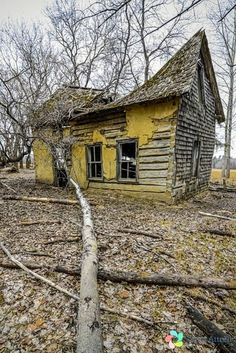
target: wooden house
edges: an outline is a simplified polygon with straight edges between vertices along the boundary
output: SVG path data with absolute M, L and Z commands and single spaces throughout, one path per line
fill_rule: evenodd
M 200 30 L 148 81 L 125 97 L 117 101 L 110 102 L 110 98 L 104 98 L 104 92 L 93 92 L 93 99 L 85 104 L 77 102 L 69 115 L 64 114 L 61 123 L 62 136 L 68 137 L 72 140 L 67 162 L 70 174 L 83 188 L 115 190 L 142 197 L 149 197 L 170 203 L 204 189 L 208 186 L 211 170 L 211 166 L 215 142 L 215 124 L 224 121 L 224 115 L 205 32 Z M 43 174 L 51 175 L 50 182 L 54 182 L 52 162 L 53 158 L 48 150 L 47 162 L 50 158 L 49 165 L 45 165 L 45 159 L 37 152 L 38 144 L 44 145 L 42 141 L 38 141 L 35 146 L 36 176 L 38 181 L 45 181 Z M 36 128 L 41 131 L 50 125 L 50 117 L 48 114 L 47 125 L 39 124 Z M 36 172 L 40 167 L 43 173 Z

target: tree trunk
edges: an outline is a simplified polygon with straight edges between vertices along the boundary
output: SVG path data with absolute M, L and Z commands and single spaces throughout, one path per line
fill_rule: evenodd
M 229 63 L 228 62 L 229 68 L 229 89 L 228 100 L 227 111 L 225 131 L 224 157 L 222 173 L 222 177 L 223 185 L 226 185 L 226 181 L 230 178 L 230 166 L 231 144 L 232 127 L 233 113 L 234 88 L 235 84 L 234 82 L 235 76 L 234 67 L 235 65 L 236 47 L 236 7 L 234 10 L 234 16 L 233 35 L 232 48 L 229 43 L 227 43 L 228 47 Z
M 98 262 L 97 255 L 97 245 L 91 212 L 89 204 L 83 195 L 78 185 L 71 179 L 70 180 L 71 184 L 76 188 L 76 194 L 81 206 L 83 214 L 83 226 L 82 230 L 83 250 L 81 270 L 80 291 L 80 295 L 78 317 L 77 353 L 101 353 L 103 350 L 103 346 L 101 329 L 100 310 L 97 283 Z

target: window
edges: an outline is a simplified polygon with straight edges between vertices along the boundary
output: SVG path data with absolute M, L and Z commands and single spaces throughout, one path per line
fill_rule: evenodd
M 197 67 L 198 85 L 198 93 L 199 101 L 201 105 L 205 105 L 205 96 L 204 79 L 204 72 L 203 67 L 199 62 Z
M 102 177 L 102 165 L 101 146 L 100 144 L 96 144 L 96 145 L 89 146 L 87 147 L 88 173 L 88 178 L 91 179 L 101 179 Z
M 197 141 L 194 141 L 193 149 L 192 164 L 192 175 L 193 177 L 197 177 L 198 175 L 199 167 L 200 163 L 200 159 L 201 143 L 199 140 L 195 140 Z
M 133 181 L 137 179 L 137 170 L 136 165 L 137 167 L 137 142 L 135 141 L 125 141 L 123 142 L 119 142 L 118 147 L 118 174 L 119 180 L 133 180 Z

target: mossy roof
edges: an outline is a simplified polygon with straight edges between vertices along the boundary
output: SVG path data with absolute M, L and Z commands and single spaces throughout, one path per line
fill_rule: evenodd
M 60 126 L 67 123 L 72 111 L 76 111 L 80 113 L 92 108 L 99 107 L 104 103 L 104 99 L 106 94 L 103 90 L 99 90 L 90 88 L 83 88 L 75 86 L 65 86 L 65 87 L 57 89 L 54 94 L 37 109 L 33 115 L 32 120 L 32 126 L 35 127 Z
M 125 97 L 112 103 L 102 107 L 99 109 L 88 109 L 87 112 L 77 115 L 77 117 L 90 113 L 99 113 L 99 111 L 117 109 L 139 103 L 143 103 L 153 101 L 157 101 L 172 97 L 178 97 L 190 91 L 193 83 L 197 67 L 197 63 L 200 55 L 201 54 L 204 63 L 206 74 L 209 80 L 215 100 L 216 106 L 216 115 L 219 122 L 224 121 L 224 113 L 219 93 L 214 71 L 205 31 L 200 30 L 186 43 L 182 46 L 170 60 L 151 78 L 140 87 L 136 89 Z

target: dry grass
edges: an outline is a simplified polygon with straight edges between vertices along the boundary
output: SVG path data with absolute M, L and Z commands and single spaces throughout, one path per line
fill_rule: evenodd
M 214 182 L 220 182 L 221 180 L 221 174 L 222 170 L 220 169 L 212 169 L 211 177 L 211 181 Z M 228 184 L 231 185 L 236 185 L 236 169 L 232 170 L 231 169 L 230 175 L 230 179 Z

